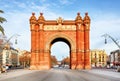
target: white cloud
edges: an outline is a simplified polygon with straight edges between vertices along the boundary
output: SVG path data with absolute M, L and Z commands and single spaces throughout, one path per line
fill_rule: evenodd
M 50 5 L 48 4 L 36 5 L 35 1 L 34 3 L 33 1 L 29 6 L 29 8 L 36 11 L 43 12 L 47 10 L 48 10 Z M 40 4 L 40 3 L 39 2 L 39 4 Z
M 59 2 L 63 5 L 68 5 L 73 3 L 71 2 L 75 0 L 59 0 Z
M 48 1 L 46 0 L 40 0 L 43 2 Z

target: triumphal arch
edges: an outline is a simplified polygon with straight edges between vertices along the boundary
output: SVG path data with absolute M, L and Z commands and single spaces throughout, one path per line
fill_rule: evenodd
M 90 22 L 90 16 L 89 18 L 88 13 L 85 13 L 85 15 L 83 19 L 80 15 L 80 13 L 77 13 L 77 15 L 75 19 L 73 20 L 63 20 L 60 16 L 58 19 L 54 20 L 46 20 L 43 15 L 43 13 L 40 13 L 40 15 L 37 19 L 34 12 L 33 14 L 32 12 L 32 16 L 30 18 L 30 22 L 31 40 L 31 62 L 30 69 L 40 70 L 44 70 L 52 68 L 51 67 L 51 62 L 50 57 L 51 53 L 50 48 L 51 50 L 51 45 L 55 43 L 55 42 L 62 41 L 66 43 L 67 43 L 70 48 L 70 68 L 73 69 L 89 69 L 91 68 L 90 57 L 90 44 L 89 40 Z

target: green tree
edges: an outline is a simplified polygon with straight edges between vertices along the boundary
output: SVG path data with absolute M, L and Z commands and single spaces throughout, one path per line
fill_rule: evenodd
M 0 17 L 0 33 L 1 31 L 4 36 L 4 29 L 1 24 L 6 21 L 8 20 L 4 19 L 6 18 Z M 0 13 L 4 13 L 4 11 L 0 10 Z
M 70 64 L 70 57 L 65 57 L 67 58 L 63 58 L 62 63 L 63 64 L 71 65 Z
M 57 58 L 56 57 L 51 55 L 51 60 L 52 66 L 58 64 Z

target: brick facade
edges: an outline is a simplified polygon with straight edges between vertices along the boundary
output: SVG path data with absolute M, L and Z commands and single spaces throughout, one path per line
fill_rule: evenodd
M 56 20 L 45 20 L 43 14 L 44 13 L 40 13 L 40 15 L 38 19 L 35 17 L 35 13 L 32 13 L 32 17 L 31 15 L 30 20 L 31 40 L 31 64 L 30 69 L 37 69 L 41 70 L 45 69 L 49 69 L 51 68 L 50 55 L 50 49 L 52 44 L 58 41 L 62 41 L 68 44 L 70 48 L 70 67 L 72 69 L 89 69 L 91 68 L 90 57 L 89 39 L 90 23 L 90 16 L 89 18 L 88 13 L 85 13 L 85 16 L 82 20 L 82 16 L 81 18 L 80 13 L 78 13 L 76 19 L 74 20 L 64 20 L 60 17 Z

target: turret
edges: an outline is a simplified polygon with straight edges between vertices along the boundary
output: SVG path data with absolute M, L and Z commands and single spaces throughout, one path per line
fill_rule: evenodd
M 44 23 L 45 19 L 44 18 L 43 13 L 40 13 L 40 15 L 38 19 L 38 22 L 39 24 Z
M 85 16 L 83 20 L 84 24 L 87 28 L 88 30 L 90 26 L 90 20 L 91 22 L 89 15 L 88 17 L 88 13 L 85 13 Z
M 36 24 L 37 22 L 37 20 L 35 16 L 35 13 L 32 13 L 32 17 L 31 15 L 29 22 L 30 20 L 30 24 Z
M 75 18 L 76 23 L 82 23 L 83 21 L 82 20 L 82 16 L 81 18 L 79 11 L 77 14 L 76 20 Z

